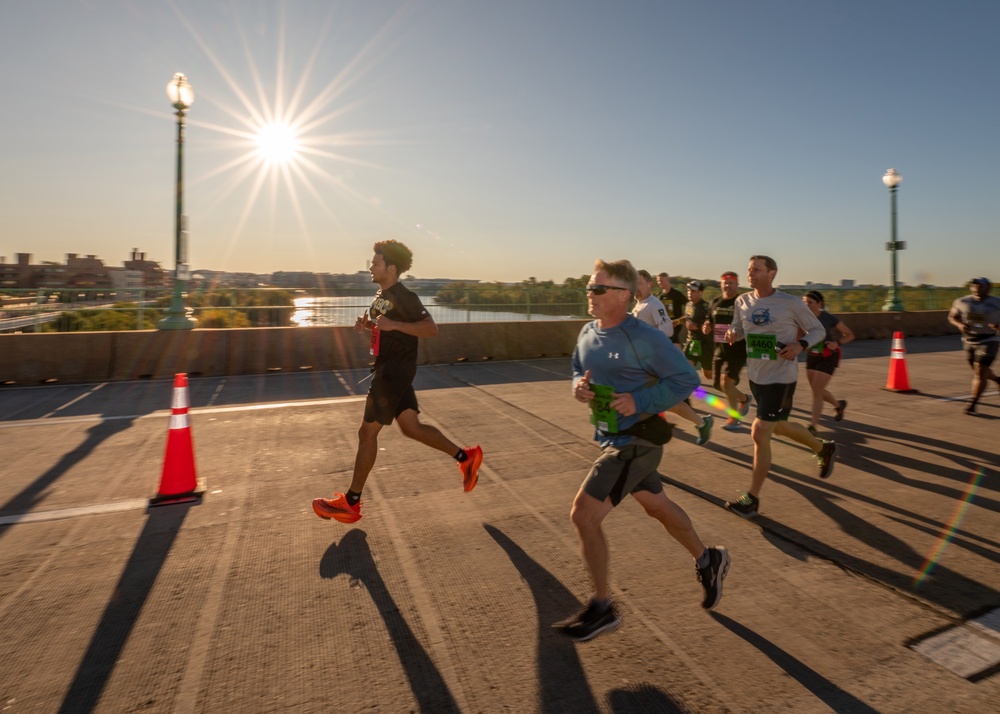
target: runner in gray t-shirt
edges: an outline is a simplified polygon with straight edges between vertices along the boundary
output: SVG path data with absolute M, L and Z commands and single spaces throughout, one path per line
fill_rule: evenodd
M 798 375 L 797 356 L 825 335 L 824 327 L 801 300 L 773 287 L 778 265 L 768 256 L 751 256 L 748 268 L 748 280 L 753 291 L 739 296 L 735 303 L 732 327 L 725 335 L 730 344 L 746 338 L 750 388 L 757 405 L 757 414 L 750 430 L 754 445 L 754 458 L 751 487 L 738 500 L 724 504 L 728 509 L 747 519 L 756 516 L 759 508 L 759 495 L 771 466 L 771 438 L 776 432 L 808 447 L 816 454 L 820 478 L 827 478 L 832 472 L 836 447 L 833 441 L 823 441 L 814 436 L 800 423 L 788 422 Z M 797 339 L 800 330 L 805 338 Z
M 998 326 L 1000 322 L 1000 298 L 988 295 L 992 285 L 987 278 L 981 277 L 970 281 L 971 294 L 954 301 L 948 316 L 949 322 L 960 329 L 968 361 L 973 371 L 972 394 L 970 401 L 965 410 L 966 414 L 975 415 L 977 404 L 989 380 L 1000 382 L 991 369 L 1000 345 Z

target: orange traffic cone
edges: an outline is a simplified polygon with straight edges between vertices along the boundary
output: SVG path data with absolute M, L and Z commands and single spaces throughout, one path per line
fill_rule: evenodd
M 192 438 L 188 415 L 189 405 L 187 375 L 180 373 L 175 375 L 172 403 L 172 409 L 159 491 L 150 502 L 151 506 L 197 501 L 206 489 L 197 481 Z
M 896 331 L 893 336 L 889 372 L 887 382 L 884 389 L 902 393 L 914 393 L 918 391 L 910 388 L 905 358 L 905 351 L 902 332 Z

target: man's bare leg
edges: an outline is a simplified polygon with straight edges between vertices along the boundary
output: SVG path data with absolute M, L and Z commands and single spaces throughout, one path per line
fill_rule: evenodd
M 594 590 L 594 599 L 603 602 L 609 600 L 609 552 L 608 545 L 601 526 L 602 521 L 613 508 L 610 498 L 600 501 L 588 494 L 581 488 L 575 497 L 571 511 L 571 519 L 577 530 L 581 545 L 582 555 L 592 579 Z

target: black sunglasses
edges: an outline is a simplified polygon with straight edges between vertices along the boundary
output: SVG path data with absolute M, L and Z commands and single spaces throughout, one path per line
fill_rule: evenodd
M 618 290 L 629 291 L 628 288 L 600 284 L 586 285 L 586 291 L 595 295 L 604 295 L 609 290 Z

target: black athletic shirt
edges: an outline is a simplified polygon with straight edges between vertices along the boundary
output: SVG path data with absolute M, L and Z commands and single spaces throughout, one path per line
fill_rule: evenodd
M 369 311 L 369 316 L 373 321 L 381 314 L 392 320 L 410 323 L 418 322 L 428 317 L 428 313 L 417 296 L 401 283 L 397 282 L 385 291 L 380 289 L 372 301 Z M 395 330 L 385 332 L 372 328 L 372 345 L 376 369 L 389 365 L 400 367 L 415 368 L 418 351 L 418 337 Z
M 685 319 L 691 321 L 697 326 L 695 330 L 689 330 L 688 341 L 692 339 L 696 339 L 703 343 L 709 343 L 713 341 L 712 335 L 706 335 L 702 332 L 702 328 L 708 316 L 708 303 L 703 299 L 699 299 L 696 303 L 689 302 L 685 305 L 684 312 Z

